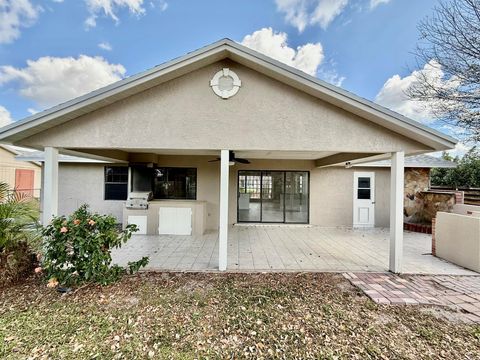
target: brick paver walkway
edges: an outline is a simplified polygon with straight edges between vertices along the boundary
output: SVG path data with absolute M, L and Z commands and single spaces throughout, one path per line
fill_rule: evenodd
M 418 275 L 412 275 L 400 276 L 395 274 L 385 273 L 344 273 L 343 276 L 360 289 L 375 302 L 379 304 L 396 305 L 418 305 L 420 304 L 446 306 L 455 310 L 462 310 L 470 315 L 470 319 L 480 323 L 480 276 Z

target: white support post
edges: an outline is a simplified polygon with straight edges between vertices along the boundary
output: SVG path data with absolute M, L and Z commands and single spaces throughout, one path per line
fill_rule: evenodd
M 220 190 L 220 203 L 219 230 L 219 270 L 224 272 L 227 268 L 227 259 L 228 237 L 228 208 L 229 186 L 229 150 L 221 150 Z
M 390 199 L 390 243 L 389 266 L 389 270 L 394 273 L 402 273 L 403 245 L 403 223 L 404 201 L 404 152 L 402 151 L 392 153 L 391 160 L 391 176 Z
M 58 149 L 51 147 L 45 147 L 45 157 L 43 169 L 43 177 L 44 181 L 42 190 L 43 192 L 42 221 L 44 225 L 49 224 L 53 216 L 58 216 Z

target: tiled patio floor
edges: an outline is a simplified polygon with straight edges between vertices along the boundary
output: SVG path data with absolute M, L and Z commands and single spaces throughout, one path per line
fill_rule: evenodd
M 383 272 L 388 270 L 388 253 L 389 233 L 388 229 L 353 230 L 346 228 L 334 228 L 295 226 L 233 226 L 229 233 L 228 256 L 228 271 L 292 271 Z M 122 248 L 113 252 L 114 262 L 123 265 L 144 256 L 150 256 L 150 262 L 147 269 L 156 270 L 189 271 L 215 271 L 218 267 L 218 234 L 213 232 L 202 236 L 152 236 L 136 235 Z M 429 255 L 430 251 L 430 235 L 406 232 L 404 243 L 404 273 L 469 275 L 475 273 Z
M 351 283 L 359 288 L 376 303 L 388 305 L 434 305 L 445 306 L 455 310 L 459 310 L 469 314 L 469 319 L 474 322 L 480 323 L 480 276 L 416 275 L 401 276 L 389 273 L 343 273 L 344 277 L 348 279 Z

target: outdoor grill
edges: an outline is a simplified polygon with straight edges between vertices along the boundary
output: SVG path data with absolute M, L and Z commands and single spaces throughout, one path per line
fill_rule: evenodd
M 133 192 L 129 193 L 128 198 L 126 202 L 126 208 L 131 209 L 141 209 L 143 210 L 148 209 L 148 201 L 152 199 L 154 197 L 153 196 L 152 192 Z

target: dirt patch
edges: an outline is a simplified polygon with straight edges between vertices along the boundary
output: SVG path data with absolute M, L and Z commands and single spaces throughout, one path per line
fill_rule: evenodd
M 5 287 L 20 281 L 28 277 L 32 274 L 37 262 L 35 255 L 31 251 L 26 243 L 19 243 L 16 248 L 6 252 L 0 252 L 0 287 Z
M 432 315 L 438 319 L 446 320 L 453 323 L 460 324 L 473 324 L 472 318 L 469 314 L 452 308 L 442 307 L 421 307 L 419 310 L 420 312 Z

